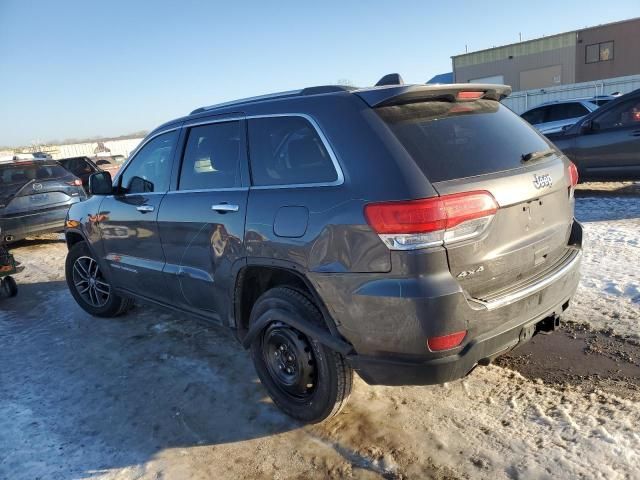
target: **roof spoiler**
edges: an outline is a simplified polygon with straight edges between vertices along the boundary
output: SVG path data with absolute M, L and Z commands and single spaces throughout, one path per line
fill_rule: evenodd
M 460 92 L 482 92 L 481 99 L 499 101 L 511 94 L 511 87 L 505 85 L 483 84 L 467 84 L 426 85 L 392 85 L 356 90 L 352 92 L 358 95 L 371 107 L 377 107 L 438 100 L 455 102 Z

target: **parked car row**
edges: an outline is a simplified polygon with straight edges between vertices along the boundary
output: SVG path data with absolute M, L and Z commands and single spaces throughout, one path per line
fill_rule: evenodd
M 12 242 L 20 240 L 28 236 L 63 231 L 64 221 L 69 206 L 87 198 L 88 181 L 91 174 L 101 171 L 108 171 L 115 174 L 124 161 L 124 157 L 97 157 L 93 160 L 88 157 L 78 157 L 56 160 L 40 156 L 32 156 L 0 161 L 0 226 L 2 233 L 1 241 Z
M 542 133 L 546 135 L 559 132 L 564 128 L 574 124 L 583 117 L 599 108 L 601 106 L 616 98 L 615 96 L 602 96 L 588 99 L 560 100 L 544 103 L 524 112 L 521 116 Z
M 640 179 L 640 89 L 627 94 L 610 98 L 596 98 L 591 101 L 586 100 L 557 102 L 537 107 L 522 114 L 523 118 L 533 125 L 567 155 L 576 166 L 582 181 L 619 181 Z M 578 113 L 583 113 L 577 119 L 573 116 Z M 556 119 L 563 116 L 572 118 Z M 594 102 L 600 100 L 599 106 Z

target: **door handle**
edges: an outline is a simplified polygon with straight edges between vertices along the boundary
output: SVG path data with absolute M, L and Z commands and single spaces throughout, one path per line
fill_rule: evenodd
M 153 205 L 143 205 L 136 207 L 136 210 L 142 213 L 146 213 L 153 212 L 155 208 Z
M 631 136 L 640 136 L 640 130 L 635 130 L 631 132 Z
M 232 212 L 236 212 L 239 210 L 239 206 L 225 203 L 221 203 L 223 204 L 215 204 L 211 206 L 211 209 L 220 213 Z

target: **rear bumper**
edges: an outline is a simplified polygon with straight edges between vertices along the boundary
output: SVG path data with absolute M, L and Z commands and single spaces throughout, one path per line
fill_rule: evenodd
M 473 339 L 458 353 L 434 359 L 412 359 L 377 356 L 366 356 L 354 355 L 347 358 L 350 364 L 368 384 L 377 385 L 418 385 L 441 384 L 461 378 L 467 375 L 478 365 L 487 365 L 495 358 L 530 340 L 537 333 L 541 330 L 546 330 L 547 326 L 541 326 L 543 322 L 554 322 L 568 305 L 569 298 L 564 302 L 558 305 L 545 315 L 538 317 L 523 324 L 517 320 L 504 325 L 503 328 L 492 331 Z
M 367 383 L 391 385 L 432 384 L 450 381 L 467 375 L 476 365 L 485 363 L 529 339 L 539 323 L 545 320 L 558 318 L 567 307 L 578 286 L 580 274 L 582 231 L 580 224 L 575 221 L 566 255 L 560 262 L 542 274 L 483 299 L 469 298 L 450 274 L 444 259 L 433 254 L 416 257 L 417 269 L 432 268 L 435 274 L 389 278 L 389 274 L 369 275 L 336 275 L 313 278 L 325 300 L 327 294 L 340 298 L 339 302 L 325 301 L 341 335 L 353 345 L 355 353 L 347 357 L 350 363 Z M 426 345 L 427 338 L 465 330 L 467 334 L 461 345 L 451 350 L 440 352 L 430 352 Z
M 21 240 L 28 236 L 52 232 L 63 231 L 65 218 L 70 205 L 66 205 L 58 208 L 21 215 L 6 217 L 0 217 L 0 226 L 2 229 L 1 234 L 2 240 L 12 236 L 11 241 Z

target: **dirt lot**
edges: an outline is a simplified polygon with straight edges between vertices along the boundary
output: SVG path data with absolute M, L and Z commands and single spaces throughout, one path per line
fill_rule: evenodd
M 640 252 L 640 190 L 637 185 L 622 184 L 610 186 L 582 185 L 576 211 L 586 230 L 584 278 L 561 332 L 537 337 L 493 366 L 476 369 L 468 378 L 441 386 L 392 388 L 368 386 L 358 379 L 350 404 L 340 416 L 319 426 L 303 426 L 291 421 L 273 406 L 257 379 L 249 358 L 228 331 L 141 304 L 119 320 L 97 320 L 77 308 L 66 289 L 61 268 L 66 250 L 63 242 L 53 239 L 22 242 L 14 252 L 27 268 L 18 278 L 21 290 L 17 299 L 0 299 L 0 479 L 99 478 L 111 479 L 298 478 L 573 478 L 632 479 L 640 472 L 640 340 L 640 280 L 636 271 Z

